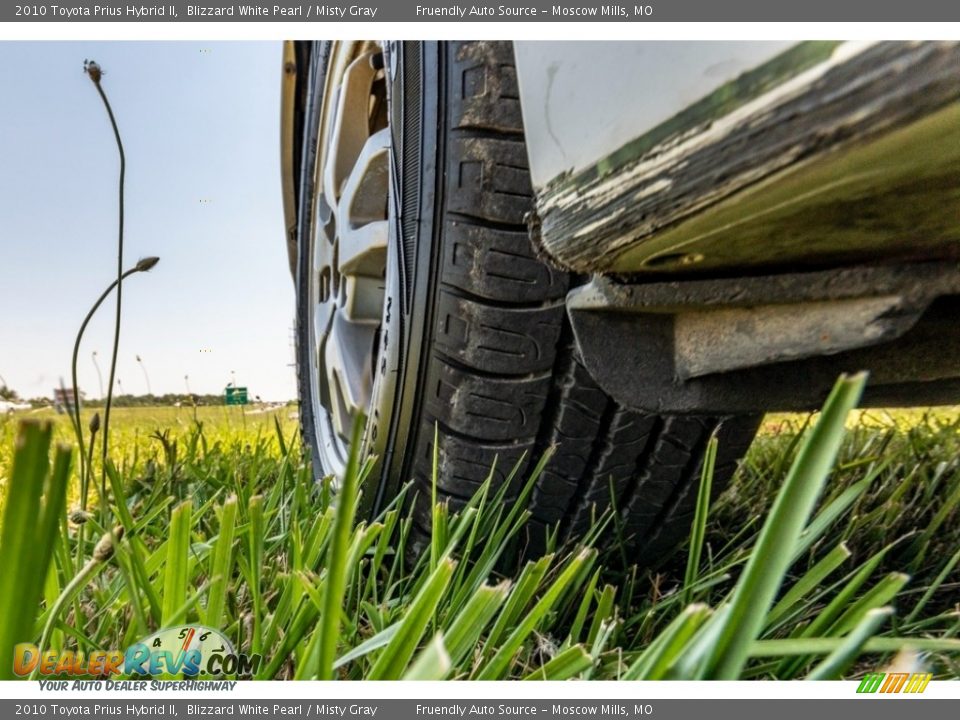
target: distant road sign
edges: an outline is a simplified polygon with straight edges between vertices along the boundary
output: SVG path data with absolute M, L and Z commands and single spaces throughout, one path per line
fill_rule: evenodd
M 248 404 L 248 392 L 247 387 L 243 387 L 227 386 L 224 391 L 225 401 L 226 405 L 244 405 Z
M 62 386 L 53 390 L 53 394 L 54 406 L 57 412 L 61 414 L 66 412 L 73 413 L 74 399 L 75 397 L 72 390 Z M 81 405 L 83 401 L 84 395 L 83 391 L 78 392 Z

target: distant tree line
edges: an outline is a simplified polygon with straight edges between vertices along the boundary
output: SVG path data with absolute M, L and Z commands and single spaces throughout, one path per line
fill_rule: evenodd
M 113 396 L 113 407 L 135 407 L 172 406 L 178 403 L 187 406 L 196 405 L 200 406 L 225 405 L 224 394 L 202 394 L 169 393 L 160 395 L 147 394 L 141 395 L 134 395 L 126 394 Z M 103 407 L 106 399 L 100 399 L 84 399 L 83 405 L 90 408 Z
M 113 396 L 113 407 L 135 407 L 174 406 L 178 404 L 189 407 L 194 405 L 201 406 L 219 406 L 225 404 L 224 396 L 220 394 L 204 394 L 169 393 L 161 395 L 146 394 L 142 395 L 135 395 L 125 394 Z M 46 407 L 53 405 L 53 400 L 47 397 L 38 397 L 27 400 L 33 408 Z M 102 408 L 105 404 L 105 399 L 94 399 L 84 398 L 81 405 L 86 408 Z
M 147 394 L 143 395 L 132 395 L 128 394 L 114 395 L 113 400 L 114 407 L 135 407 L 174 406 L 178 404 L 185 406 L 216 406 L 225 405 L 225 398 L 223 394 L 202 394 L 168 393 L 160 395 Z M 4 385 L 0 385 L 0 400 L 29 403 L 33 408 L 47 407 L 53 405 L 53 400 L 48 397 L 35 397 L 24 401 L 15 390 Z M 105 399 L 94 399 L 84 398 L 81 392 L 82 407 L 95 408 L 102 408 L 105 404 Z M 250 397 L 251 405 L 261 402 L 259 395 Z

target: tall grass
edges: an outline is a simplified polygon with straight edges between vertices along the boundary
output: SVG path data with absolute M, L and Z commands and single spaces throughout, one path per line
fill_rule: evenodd
M 93 569 L 76 566 L 75 542 L 87 542 L 62 509 L 67 490 L 66 450 L 49 458 L 51 429 L 27 423 L 18 431 L 5 491 L 0 561 L 19 580 L 0 586 L 0 657 L 11 657 L 13 643 L 44 641 L 50 649 L 121 649 L 170 622 L 201 622 L 217 626 L 243 650 L 265 655 L 256 678 L 499 679 L 836 678 L 875 668 L 906 648 L 920 654 L 940 676 L 956 675 L 960 622 L 956 609 L 957 503 L 956 425 L 927 421 L 909 429 L 843 425 L 861 390 L 863 378 L 843 379 L 811 427 L 768 426 L 741 469 L 736 484 L 712 509 L 702 502 L 688 548 L 678 553 L 675 568 L 614 574 L 604 568 L 602 554 L 588 545 L 556 547 L 546 557 L 530 559 L 507 578 L 498 573 L 522 539 L 527 513 L 486 483 L 462 511 L 436 504 L 429 548 L 413 552 L 413 520 L 401 498 L 374 520 L 358 522 L 353 515 L 369 466 L 355 457 L 336 486 L 314 483 L 290 424 L 268 415 L 245 433 L 239 420 L 210 408 L 202 422 L 167 411 L 163 422 L 179 431 L 118 431 L 109 464 L 108 525 L 78 515 L 109 548 Z M 0 440 L 9 448 L 14 423 L 0 420 Z M 546 458 L 525 484 L 528 492 Z M 703 480 L 709 498 L 709 462 Z

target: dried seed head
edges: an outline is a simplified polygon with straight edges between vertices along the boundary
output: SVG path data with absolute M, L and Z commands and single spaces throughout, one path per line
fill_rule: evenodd
M 159 257 L 150 256 L 152 257 L 143 258 L 138 261 L 135 267 L 138 272 L 145 272 L 151 270 L 159 261 Z
M 923 658 L 915 651 L 911 649 L 905 649 L 900 651 L 884 669 L 884 671 L 892 673 L 915 673 L 924 672 L 928 669 L 925 664 Z
M 96 61 L 90 60 L 84 60 L 84 72 L 87 73 L 95 84 L 99 84 L 102 76 L 102 69 Z
M 243 650 L 250 650 L 250 644 L 253 632 L 254 617 L 252 613 L 247 613 L 242 616 L 243 633 L 244 641 Z
M 89 425 L 90 433 L 95 434 L 99 431 L 100 427 L 100 416 L 99 412 L 96 412 L 91 419 Z
M 76 525 L 81 525 L 88 521 L 92 516 L 89 512 L 76 508 L 69 513 L 69 521 Z
M 119 541 L 123 536 L 124 530 L 122 526 L 114 527 L 112 532 L 105 533 L 98 542 L 93 551 L 93 560 L 102 563 L 107 561 L 113 556 L 115 547 L 114 540 Z

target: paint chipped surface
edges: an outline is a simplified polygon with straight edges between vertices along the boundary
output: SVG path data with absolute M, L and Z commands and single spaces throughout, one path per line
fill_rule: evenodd
M 696 246 L 680 252 L 655 241 L 660 235 L 684 227 L 682 222 L 746 189 L 772 183 L 787 171 L 818 161 L 827 161 L 852 148 L 864 147 L 886 134 L 930 116 L 960 98 L 960 43 L 885 43 L 845 44 L 827 62 L 817 65 L 724 116 L 668 138 L 634 158 L 604 172 L 584 173 L 580 178 L 560 177 L 538 196 L 535 230 L 541 251 L 560 266 L 582 272 L 608 271 L 631 272 L 645 270 L 644 262 L 671 251 L 678 257 L 705 255 L 704 269 L 717 269 L 713 256 Z M 774 253 L 766 242 L 767 255 L 785 260 L 803 251 L 807 240 L 797 231 L 773 242 L 781 244 Z M 859 194 L 883 185 L 889 162 L 876 168 L 859 168 Z M 762 226 L 767 208 L 753 207 L 754 221 Z M 725 258 L 724 262 L 743 263 L 742 257 Z M 658 273 L 670 269 L 657 264 Z

